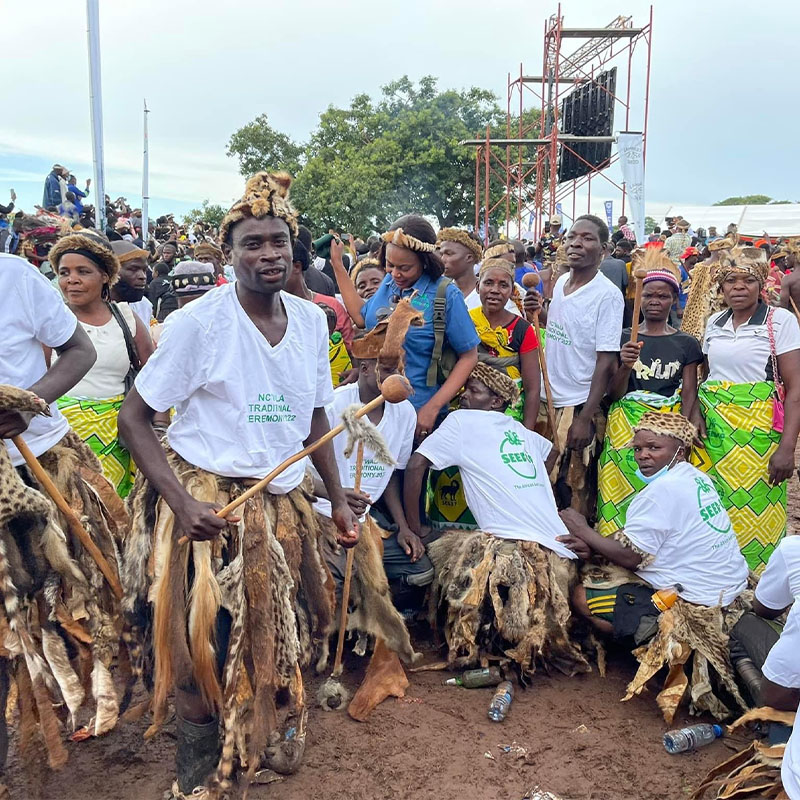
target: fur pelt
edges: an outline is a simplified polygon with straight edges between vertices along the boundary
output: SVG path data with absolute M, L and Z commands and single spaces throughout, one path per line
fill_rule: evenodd
M 717 719 L 728 719 L 733 713 L 718 696 L 718 688 L 723 688 L 741 710 L 747 710 L 748 706 L 739 691 L 729 653 L 729 632 L 751 604 L 752 592 L 746 591 L 726 608 L 697 605 L 678 599 L 672 607 L 659 615 L 658 631 L 652 640 L 633 651 L 639 663 L 638 671 L 628 686 L 624 701 L 642 692 L 648 680 L 665 666 L 669 669 L 664 686 L 656 699 L 666 721 L 669 725 L 688 688 L 692 710 L 709 712 Z M 693 664 L 691 678 L 686 675 L 684 666 L 693 654 Z M 708 668 L 713 668 L 714 681 Z
M 138 659 L 136 672 L 146 679 L 154 661 L 153 723 L 147 735 L 155 734 L 165 719 L 167 698 L 174 686 L 201 693 L 210 709 L 221 714 L 223 750 L 216 772 L 208 784 L 213 797 L 228 790 L 236 757 L 254 773 L 265 754 L 288 769 L 303 753 L 298 739 L 284 741 L 284 730 L 298 727 L 306 717 L 300 668 L 309 664 L 316 647 L 332 624 L 334 603 L 333 582 L 321 555 L 319 532 L 306 490 L 298 488 L 286 495 L 257 494 L 239 509 L 240 521 L 229 525 L 220 538 L 199 548 L 196 542 L 178 546 L 173 513 L 140 473 L 130 499 L 132 522 L 123 560 L 124 609 Z M 222 478 L 188 464 L 166 446 L 168 462 L 184 487 L 197 499 L 225 504 L 244 493 L 252 482 Z M 232 618 L 227 641 L 216 641 L 213 635 L 221 606 Z M 221 674 L 217 673 L 220 647 L 227 647 Z
M 534 542 L 501 539 L 479 531 L 457 531 L 446 533 L 427 548 L 437 574 L 430 595 L 431 624 L 437 624 L 440 610 L 443 616 L 449 664 L 459 668 L 482 664 L 488 656 L 505 656 L 518 664 L 523 676 L 534 672 L 538 663 L 548 669 L 552 667 L 568 675 L 589 671 L 588 663 L 579 646 L 570 639 L 571 617 L 569 602 L 570 592 L 577 579 L 575 562 L 560 557 Z
M 368 515 L 354 550 L 354 565 L 350 593 L 347 629 L 383 639 L 387 648 L 397 653 L 404 662 L 412 665 L 418 658 L 418 654 L 414 651 L 405 622 L 393 604 L 388 581 L 382 562 L 381 529 Z M 318 514 L 319 523 L 328 539 L 328 546 L 333 550 L 340 548 L 336 541 L 336 526 L 330 518 Z M 318 662 L 317 671 L 324 671 L 326 664 Z M 334 621 L 329 632 L 334 633 L 337 627 Z
M 115 727 L 119 702 L 107 669 L 118 652 L 121 624 L 118 603 L 96 565 L 74 536 L 65 534 L 67 523 L 27 468 L 12 469 L 5 447 L 0 446 L 0 578 L 3 589 L 3 654 L 13 660 L 20 714 L 20 747 L 26 764 L 35 765 L 38 757 L 28 749 L 43 744 L 50 766 L 57 769 L 67 761 L 60 716 L 67 718 L 70 729 L 86 723 L 96 736 Z M 112 565 L 117 564 L 117 522 L 103 502 L 97 488 L 105 481 L 98 461 L 85 444 L 71 432 L 38 459 Z M 5 502 L 10 495 L 19 501 L 18 513 L 13 513 L 14 502 Z M 108 676 L 107 680 L 91 681 L 91 674 Z M 4 401 L 7 387 L 1 387 L 0 406 Z

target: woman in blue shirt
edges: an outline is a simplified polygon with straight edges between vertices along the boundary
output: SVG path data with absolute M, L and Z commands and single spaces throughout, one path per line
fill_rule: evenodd
M 438 378 L 431 383 L 428 378 L 435 342 L 434 321 L 434 304 L 439 286 L 443 280 L 443 264 L 435 251 L 436 235 L 431 225 L 421 215 L 409 214 L 397 219 L 384 236 L 384 244 L 378 259 L 388 272 L 375 294 L 365 302 L 359 296 L 342 263 L 343 244 L 335 239 L 331 246 L 331 260 L 347 311 L 359 327 L 373 328 L 379 320 L 390 314 L 399 299 L 415 294 L 410 303 L 424 314 L 424 326 L 410 328 L 405 340 L 406 362 L 405 373 L 415 392 L 410 399 L 417 412 L 416 439 L 421 439 L 431 432 L 452 399 L 463 386 L 477 361 L 477 346 L 479 339 L 459 289 L 453 282 L 445 289 L 445 343 L 457 354 L 457 361 L 444 382 Z

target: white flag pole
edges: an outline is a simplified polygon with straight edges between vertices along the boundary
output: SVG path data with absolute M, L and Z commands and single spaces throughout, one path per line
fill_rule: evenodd
M 98 230 L 106 231 L 105 184 L 103 141 L 103 127 L 101 73 L 99 31 L 99 13 L 98 0 L 87 0 L 87 27 L 90 87 L 90 102 L 95 192 L 96 192 L 95 213 L 95 224 Z
M 149 112 L 144 99 L 143 146 L 143 164 L 142 187 L 142 238 L 146 247 L 149 236 L 149 219 L 148 215 L 149 195 L 149 155 L 148 132 L 148 116 Z

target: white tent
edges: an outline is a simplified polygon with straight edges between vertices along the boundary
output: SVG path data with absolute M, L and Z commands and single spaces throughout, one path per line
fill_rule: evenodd
M 683 205 L 670 205 L 664 210 L 664 205 L 660 204 L 655 214 L 648 204 L 647 213 L 663 226 L 665 217 L 681 216 L 689 222 L 694 230 L 716 226 L 718 233 L 722 236 L 730 223 L 735 223 L 741 236 L 762 236 L 765 232 L 771 237 L 800 236 L 800 202 L 782 205 L 701 206 Z

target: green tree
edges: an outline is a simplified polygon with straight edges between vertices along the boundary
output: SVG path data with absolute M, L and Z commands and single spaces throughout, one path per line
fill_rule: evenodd
M 296 143 L 285 134 L 277 131 L 270 125 L 266 114 L 261 114 L 256 119 L 239 129 L 231 136 L 227 149 L 227 156 L 238 158 L 240 173 L 248 177 L 263 169 L 276 169 L 285 170 L 296 176 L 300 170 L 303 158 L 304 147 Z
M 475 149 L 459 145 L 459 141 L 474 137 L 489 126 L 505 135 L 504 116 L 493 93 L 474 87 L 465 91 L 439 90 L 436 79 L 427 75 L 415 84 L 406 76 L 383 87 L 377 102 L 365 94 L 356 95 L 348 108 L 330 107 L 321 114 L 319 123 L 306 145 L 298 145 L 270 127 L 264 114 L 232 135 L 227 152 L 238 157 L 241 172 L 248 175 L 262 168 L 286 168 L 296 176 L 292 191 L 293 201 L 311 227 L 318 231 L 331 228 L 361 234 L 384 230 L 395 217 L 413 210 L 436 218 L 441 226 L 469 223 L 474 217 Z
M 218 204 L 211 204 L 209 200 L 205 199 L 202 203 L 201 208 L 195 208 L 188 211 L 183 217 L 184 224 L 193 224 L 199 221 L 214 227 L 219 227 L 228 209 Z
M 655 219 L 649 216 L 645 217 L 644 229 L 646 234 L 652 234 L 655 227 L 656 227 L 657 223 Z
M 772 198 L 766 195 L 756 195 L 740 196 L 732 196 L 713 204 L 716 206 L 753 205 L 765 205 L 773 202 Z

